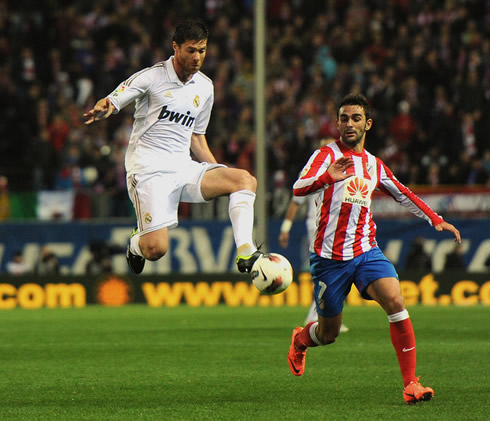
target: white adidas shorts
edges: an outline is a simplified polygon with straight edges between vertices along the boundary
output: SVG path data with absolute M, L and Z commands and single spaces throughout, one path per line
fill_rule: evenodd
M 154 231 L 164 227 L 175 228 L 178 224 L 178 208 L 180 202 L 197 203 L 206 202 L 201 193 L 201 182 L 205 172 L 218 167 L 225 167 L 225 165 L 202 162 L 190 161 L 175 172 L 161 172 L 149 174 L 134 175 L 127 177 L 128 192 L 135 209 L 139 231 L 142 233 Z

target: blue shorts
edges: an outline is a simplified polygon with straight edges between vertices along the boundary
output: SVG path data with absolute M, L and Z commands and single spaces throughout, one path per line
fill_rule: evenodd
M 318 314 L 325 317 L 333 317 L 342 312 L 345 300 L 350 291 L 353 283 L 356 286 L 362 297 L 369 300 L 372 299 L 366 292 L 367 286 L 378 279 L 386 277 L 394 277 L 398 279 L 398 275 L 392 263 L 387 259 L 379 248 L 376 247 L 348 261 L 341 261 L 323 258 L 314 253 L 310 253 L 310 268 L 314 285 L 314 290 L 313 292 Z

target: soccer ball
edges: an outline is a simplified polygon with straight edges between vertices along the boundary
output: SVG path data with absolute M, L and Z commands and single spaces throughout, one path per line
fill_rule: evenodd
M 286 290 L 292 282 L 293 276 L 293 271 L 290 262 L 282 255 L 275 253 L 268 253 L 260 256 L 254 263 L 252 267 L 251 274 L 252 281 L 256 288 L 264 295 L 276 295 Z

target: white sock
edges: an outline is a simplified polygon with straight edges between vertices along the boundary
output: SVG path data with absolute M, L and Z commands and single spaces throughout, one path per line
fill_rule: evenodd
M 407 310 L 406 309 L 394 314 L 388 315 L 388 319 L 390 323 L 395 323 L 406 319 L 409 318 L 409 314 Z
M 238 250 L 241 246 L 240 254 L 245 255 L 251 255 L 256 251 L 256 247 L 254 246 L 252 237 L 253 233 L 254 215 L 254 203 L 256 195 L 252 191 L 246 190 L 240 190 L 229 195 L 229 215 L 232 226 L 235 242 Z
M 130 242 L 130 249 L 131 253 L 132 253 L 139 256 L 144 257 L 141 251 L 139 244 L 140 233 L 139 232 L 137 233 L 131 237 Z
M 319 340 L 316 335 L 316 328 L 318 324 L 318 322 L 315 322 L 310 326 L 309 331 L 310 336 L 313 341 L 314 342 L 318 345 L 320 346 L 324 345 Z

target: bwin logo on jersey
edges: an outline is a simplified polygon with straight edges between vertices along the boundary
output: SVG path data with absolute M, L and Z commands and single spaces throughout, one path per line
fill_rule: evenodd
M 189 111 L 185 114 L 178 113 L 167 109 L 167 106 L 164 106 L 159 114 L 158 119 L 169 119 L 169 121 L 177 123 L 182 125 L 186 127 L 191 127 L 195 121 L 195 117 L 191 117 Z

